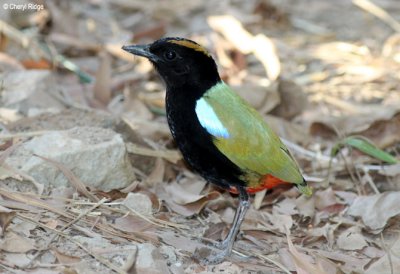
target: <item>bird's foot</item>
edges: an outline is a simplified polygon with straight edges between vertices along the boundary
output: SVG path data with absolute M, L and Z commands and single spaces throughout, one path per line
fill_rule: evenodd
M 218 249 L 223 250 L 227 248 L 229 243 L 229 242 L 226 238 L 225 240 L 216 242 L 212 244 L 212 246 Z
M 229 260 L 233 259 L 235 261 L 247 261 L 252 256 L 248 256 L 240 253 L 235 255 L 231 254 L 232 252 L 228 249 L 230 248 L 214 248 L 210 246 L 209 247 L 205 247 L 197 248 L 194 253 L 194 258 L 198 260 L 202 265 L 212 265 L 219 264 L 228 259 Z M 220 243 L 222 247 L 223 242 L 220 242 Z
M 229 251 L 226 249 L 222 250 L 218 250 L 213 248 L 202 247 L 195 250 L 194 257 L 198 260 L 199 260 L 200 264 L 205 265 L 213 265 L 221 263 L 225 260 L 228 255 Z

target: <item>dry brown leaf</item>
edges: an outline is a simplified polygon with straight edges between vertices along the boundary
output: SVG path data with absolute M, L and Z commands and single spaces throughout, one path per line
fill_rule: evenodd
M 400 267 L 400 256 L 399 258 L 400 250 L 400 238 L 399 238 L 393 242 L 395 243 L 390 244 L 388 250 L 387 249 L 388 255 L 387 253 L 380 258 L 369 266 L 369 267 L 365 272 L 365 274 L 374 274 L 379 273 L 386 274 L 398 273 L 396 272 Z
M 152 204 L 154 214 L 160 211 L 162 205 L 160 200 L 157 195 L 150 191 L 145 189 L 141 190 L 138 193 L 146 195 L 150 200 Z
M 146 221 L 142 218 L 135 216 L 131 215 L 127 215 L 127 216 L 120 217 L 115 220 L 115 222 L 114 227 L 122 231 L 127 232 L 142 232 L 148 230 L 153 227 L 154 227 L 154 225 Z
M 362 252 L 367 256 L 370 258 L 379 258 L 385 255 L 386 253 L 385 251 L 379 248 L 373 246 L 369 246 L 365 248 L 364 248 Z
M 267 192 L 267 189 L 265 189 L 263 190 L 255 193 L 255 195 L 253 201 L 253 205 L 256 210 L 259 210 L 261 206 Z
M 272 215 L 270 215 L 269 220 L 272 224 L 275 229 L 280 232 L 283 233 L 292 227 L 294 222 L 292 216 L 284 214 L 280 214 L 274 211 Z
M 339 197 L 337 198 L 340 198 L 340 202 L 341 202 L 348 205 L 352 204 L 355 199 L 357 198 L 357 194 L 353 193 L 354 192 L 339 191 L 335 191 L 335 195 Z
M 157 158 L 155 164 L 154 168 L 152 171 L 146 179 L 146 183 L 150 185 L 153 185 L 158 183 L 163 182 L 165 170 L 165 163 L 163 159 L 161 158 Z
M 0 205 L 0 236 L 2 236 L 10 223 L 15 216 L 16 212 L 8 208 L 4 207 Z
M 316 257 L 316 263 L 320 269 L 323 269 L 326 273 L 327 274 L 336 274 L 338 273 L 338 269 L 337 265 L 333 262 L 325 258 L 324 258 L 317 256 Z
M 341 262 L 341 264 L 337 264 L 339 268 L 346 273 L 364 273 L 364 267 L 370 262 L 370 258 L 363 258 L 360 256 L 351 256 L 348 254 L 344 254 L 343 252 L 335 251 L 327 251 L 320 249 L 316 249 L 318 250 L 314 250 L 314 252 L 322 257 L 324 257 L 332 260 L 335 261 Z M 307 250 L 311 252 L 313 251 L 309 249 L 308 249 Z
M 274 204 L 273 209 L 275 211 L 281 214 L 288 215 L 294 215 L 298 213 L 296 201 L 295 199 L 287 198 L 285 199 L 284 199 L 278 203 Z
M 347 214 L 358 217 L 361 217 L 364 224 L 372 230 L 380 230 L 384 228 L 390 218 L 400 214 L 400 192 L 387 192 L 379 194 L 370 196 L 361 196 L 357 197 L 351 205 L 347 212 Z
M 291 229 L 294 223 L 293 219 L 291 215 L 280 214 L 273 209 L 272 214 L 263 210 L 257 210 L 250 208 L 247 213 L 244 221 L 241 227 L 241 230 L 252 231 L 257 231 L 266 232 L 271 231 L 279 234 L 281 233 L 285 233 L 287 229 Z M 227 207 L 221 216 L 221 219 L 226 223 L 231 224 L 233 220 L 235 212 L 235 208 Z M 264 239 L 267 234 L 263 235 L 262 233 L 256 236 Z M 265 239 L 269 239 L 267 237 Z
M 102 191 L 94 191 L 94 192 L 97 196 L 106 198 L 113 201 L 118 199 L 122 199 L 126 197 L 128 192 L 133 192 L 133 191 L 137 186 L 139 183 L 138 181 L 134 181 L 133 186 L 132 184 L 128 186 L 128 190 L 127 192 L 124 188 L 123 190 L 114 189 L 110 191 L 106 192 Z
M 20 222 L 18 223 L 13 223 L 12 227 L 12 231 L 15 232 L 20 235 L 23 236 L 30 238 L 32 237 L 32 232 L 34 232 L 37 227 L 37 225 L 33 223 L 29 222 Z
M 308 198 L 304 195 L 300 195 L 296 200 L 296 206 L 300 214 L 306 217 L 313 217 L 315 213 L 315 201 L 314 194 L 312 197 Z
M 305 254 L 300 253 L 294 246 L 291 240 L 288 231 L 287 234 L 288 247 L 291 254 L 296 267 L 297 273 L 300 274 L 327 274 L 324 269 L 321 268 L 321 265 L 315 265 L 311 263 L 312 258 L 311 258 Z
M 36 249 L 35 244 L 35 240 L 25 237 L 23 237 L 11 231 L 7 233 L 6 232 L 4 238 L 0 240 L 0 250 L 2 250 L 6 252 L 17 253 L 25 253 L 31 250 Z
M 335 194 L 332 189 L 330 187 L 325 190 L 321 191 L 317 191 L 313 196 L 315 197 L 315 207 L 319 210 L 323 210 L 323 209 L 333 205 L 337 204 L 337 200 Z
M 252 84 L 243 84 L 239 86 L 232 86 L 233 90 L 239 94 L 243 98 L 251 104 L 251 105 L 262 113 L 268 113 L 281 102 L 280 96 L 276 87 L 267 87 L 257 84 L 258 85 Z
M 281 67 L 279 59 L 277 55 L 275 46 L 271 39 L 263 34 L 258 34 L 254 36 L 245 29 L 240 21 L 230 15 L 224 15 L 222 16 L 209 16 L 207 19 L 208 24 L 216 31 L 222 33 L 222 35 L 240 51 L 245 54 L 253 53 L 258 58 L 265 68 L 269 79 L 273 81 L 277 79 L 280 73 Z
M 359 250 L 367 246 L 369 246 L 364 238 L 364 236 L 360 233 L 360 229 L 358 227 L 354 226 L 342 232 L 337 239 L 337 246 L 342 249 L 345 250 Z
M 50 249 L 55 256 L 60 264 L 72 264 L 77 263 L 81 261 L 81 258 L 79 257 L 68 255 L 60 251 L 55 248 Z
M 198 200 L 194 202 L 185 204 L 184 205 L 178 204 L 170 200 L 166 200 L 166 202 L 171 209 L 177 213 L 187 217 L 192 216 L 195 214 L 199 214 L 200 212 L 210 200 L 214 200 L 220 197 L 220 193 L 215 191 L 213 191 L 204 196 Z
M 128 192 L 133 192 L 138 186 L 140 182 L 135 180 L 136 181 L 133 181 L 130 185 L 125 188 L 120 190 L 119 192 L 121 192 L 123 194 L 130 193 Z M 119 198 L 121 198 L 120 196 Z
M 176 249 L 186 251 L 190 253 L 191 254 L 193 254 L 197 248 L 204 247 L 204 246 L 205 245 L 200 242 L 195 240 L 170 231 L 166 231 L 161 233 L 159 235 L 163 242 L 167 244 L 175 247 Z
M 188 180 L 185 182 L 184 180 L 182 185 L 174 182 L 168 185 L 166 184 L 161 186 L 157 190 L 157 194 L 159 198 L 165 200 L 168 206 L 174 211 L 184 216 L 191 216 L 199 213 L 210 200 L 214 200 L 220 196 L 219 192 L 214 191 L 204 195 L 199 194 L 205 183 L 202 181 L 192 181 Z
M 200 195 L 198 191 L 193 191 L 193 189 L 189 188 L 187 184 L 182 185 L 176 182 L 172 182 L 164 187 L 166 191 L 171 197 L 172 199 L 175 203 L 183 205 L 195 202 L 199 200 L 205 196 L 206 195 Z M 205 184 L 201 181 L 199 181 L 200 184 L 203 188 Z M 193 183 L 196 184 L 196 182 Z
M 28 257 L 27 254 L 23 253 L 14 253 L 2 252 L 2 254 L 4 257 L 3 262 L 7 262 L 8 265 L 12 267 L 18 267 L 23 268 L 31 262 L 31 258 Z
M 307 230 L 307 234 L 311 237 L 315 237 L 317 238 L 324 237 L 328 242 L 329 240 L 329 234 L 332 226 L 328 224 L 326 224 L 322 227 L 311 227 Z
M 400 105 L 389 105 L 387 106 L 374 104 L 364 105 L 351 103 L 333 97 L 325 96 L 324 99 L 328 101 L 347 114 L 348 115 L 334 116 L 327 116 L 319 111 L 315 111 L 309 115 L 308 119 L 312 120 L 310 128 L 310 132 L 312 135 L 331 138 L 337 136 L 336 132 L 345 135 L 362 135 L 367 137 L 377 144 L 377 146 L 383 148 L 394 143 L 399 141 L 400 131 L 399 120 L 400 122 L 400 115 L 398 112 L 400 108 Z
M 61 225 L 59 220 L 53 219 L 52 219 L 45 223 L 46 226 L 52 229 L 56 229 L 57 227 L 57 226 Z

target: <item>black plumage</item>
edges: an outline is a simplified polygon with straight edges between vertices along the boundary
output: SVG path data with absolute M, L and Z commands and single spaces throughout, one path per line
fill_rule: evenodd
M 304 193 L 311 194 L 311 190 L 307 187 L 295 161 L 280 140 L 265 123 L 260 115 L 238 96 L 231 91 L 220 79 L 215 61 L 205 49 L 193 41 L 181 38 L 165 38 L 148 45 L 138 45 L 122 47 L 123 49 L 134 54 L 148 58 L 164 80 L 167 88 L 166 99 L 167 120 L 173 136 L 184 158 L 191 167 L 207 180 L 230 191 L 238 193 L 240 202 L 236 212 L 232 227 L 226 239 L 217 245 L 223 251 L 214 253 L 202 261 L 206 263 L 218 263 L 231 253 L 235 237 L 250 205 L 248 193 L 252 193 L 287 182 L 294 183 Z M 232 120 L 228 115 L 232 111 Z M 240 110 L 244 113 L 233 113 Z M 228 103 L 226 111 L 224 103 Z M 219 111 L 219 117 L 214 111 Z

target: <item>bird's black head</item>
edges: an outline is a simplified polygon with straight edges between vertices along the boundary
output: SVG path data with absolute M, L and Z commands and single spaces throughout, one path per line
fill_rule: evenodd
M 168 88 L 190 87 L 192 86 L 201 87 L 205 91 L 220 81 L 220 79 L 215 62 L 206 49 L 195 42 L 184 38 L 174 38 L 168 37 L 156 41 L 151 44 L 145 45 L 135 45 L 122 47 L 124 50 L 136 55 L 148 58 L 154 65 L 166 83 Z

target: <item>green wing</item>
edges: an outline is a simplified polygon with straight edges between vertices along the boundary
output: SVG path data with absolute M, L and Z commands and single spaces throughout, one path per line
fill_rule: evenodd
M 222 82 L 211 89 L 203 95 L 203 99 L 211 106 L 216 115 L 229 134 L 228 138 L 221 136 L 215 136 L 214 143 L 217 148 L 229 159 L 247 173 L 250 177 L 259 178 L 263 175 L 269 174 L 282 180 L 287 182 L 296 184 L 300 186 L 304 186 L 304 180 L 295 161 L 286 147 L 279 138 L 264 121 L 260 114 L 245 101 Z

